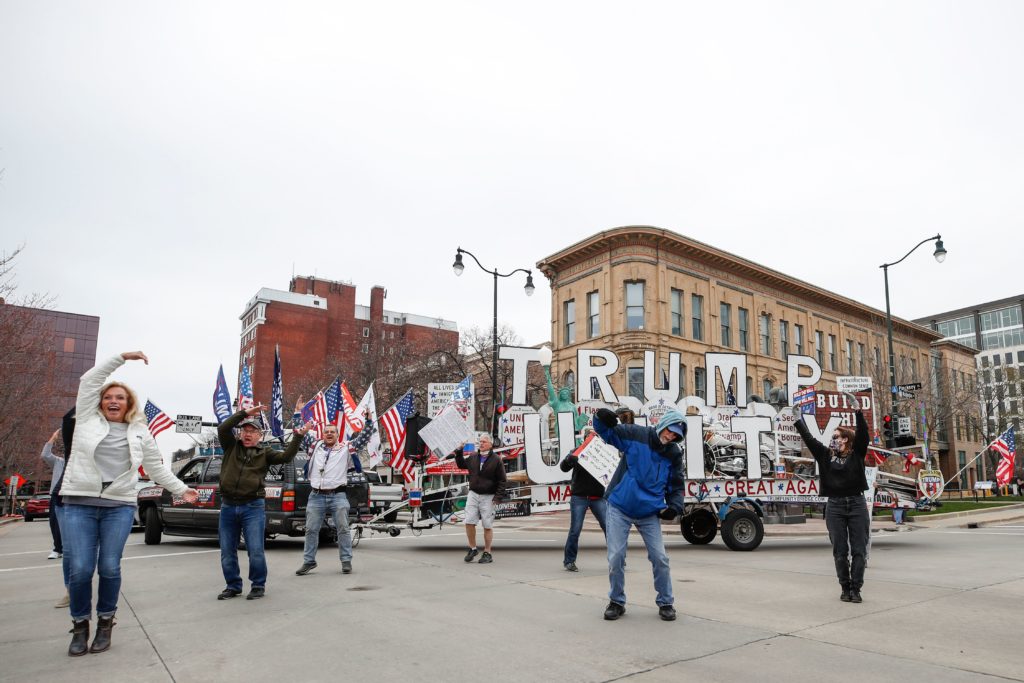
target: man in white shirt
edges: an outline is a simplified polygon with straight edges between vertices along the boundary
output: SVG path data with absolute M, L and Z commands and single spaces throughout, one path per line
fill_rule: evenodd
M 368 424 L 353 438 L 340 443 L 337 425 L 330 424 L 323 427 L 323 440 L 317 443 L 313 450 L 307 466 L 308 478 L 312 488 L 307 504 L 303 564 L 295 573 L 300 576 L 305 575 L 317 567 L 316 556 L 319 540 L 319 533 L 327 513 L 332 515 L 337 533 L 342 573 L 347 574 L 352 572 L 352 544 L 349 530 L 348 513 L 350 507 L 346 493 L 348 471 L 352 465 L 358 473 L 362 471 L 361 464 L 355 454 L 364 446 L 375 430 L 374 424 Z

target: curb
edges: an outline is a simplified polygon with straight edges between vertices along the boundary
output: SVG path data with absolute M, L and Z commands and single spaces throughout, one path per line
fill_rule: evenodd
M 9 516 L 0 518 L 0 527 L 11 523 L 24 521 L 24 518 L 21 516 Z
M 1002 505 L 987 509 L 983 508 L 978 509 L 955 512 L 916 516 L 914 520 L 919 524 L 929 521 L 941 521 L 992 513 L 997 514 L 1005 512 L 1012 512 L 1009 518 L 1016 519 L 1024 515 L 1024 504 L 1010 504 L 1008 505 Z M 986 522 L 997 521 L 1006 521 L 1001 519 L 985 520 Z

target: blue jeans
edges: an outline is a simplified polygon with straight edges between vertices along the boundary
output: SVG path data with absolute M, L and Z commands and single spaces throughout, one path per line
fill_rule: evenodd
M 829 498 L 826 506 L 825 519 L 833 549 L 833 554 L 837 578 L 843 589 L 860 590 L 863 584 L 867 557 L 867 545 L 870 532 L 870 519 L 863 494 L 849 497 Z
M 303 559 L 305 563 L 314 563 L 319 541 L 319 533 L 324 521 L 326 514 L 331 513 L 338 537 L 340 561 L 352 561 L 352 543 L 349 528 L 348 514 L 350 505 L 344 492 L 338 492 L 331 494 L 322 494 L 311 492 L 308 499 L 306 511 L 305 539 Z
M 238 560 L 237 548 L 242 534 L 244 535 L 249 562 L 249 579 L 252 587 L 265 587 L 267 576 L 267 567 L 264 549 L 265 527 L 265 508 L 263 498 L 237 505 L 222 504 L 219 517 L 219 538 L 222 570 L 227 588 L 241 592 L 243 587 Z
M 606 531 L 606 519 L 607 501 L 602 498 L 591 500 L 584 496 L 572 495 L 570 499 L 570 511 L 571 517 L 569 534 L 564 549 L 563 564 L 567 565 L 574 562 L 577 558 L 578 554 L 579 537 L 583 527 L 586 513 L 589 508 L 600 525 L 602 531 Z
M 606 537 L 608 549 L 610 587 L 609 597 L 611 601 L 622 605 L 626 604 L 624 569 L 628 538 L 631 526 L 636 526 L 647 548 L 648 558 L 652 564 L 655 588 L 657 592 L 656 602 L 658 606 L 670 605 L 674 602 L 668 558 L 664 547 L 661 530 L 661 522 L 657 514 L 641 518 L 630 517 L 610 503 L 607 507 L 606 526 Z
M 64 535 L 64 557 L 68 573 L 67 582 L 70 598 L 70 614 L 75 621 L 90 619 L 92 611 L 92 591 L 93 577 L 97 570 L 99 575 L 96 611 L 99 617 L 110 617 L 116 612 L 121 583 L 120 563 L 123 551 L 133 523 L 135 508 L 129 504 L 112 507 L 71 504 L 63 506 L 60 521 Z
M 65 506 L 63 505 L 56 505 L 51 508 L 51 517 L 56 520 L 58 527 L 62 526 L 64 523 L 64 517 L 63 517 Z M 63 578 L 65 587 L 69 586 L 69 558 L 65 552 L 61 557 Z

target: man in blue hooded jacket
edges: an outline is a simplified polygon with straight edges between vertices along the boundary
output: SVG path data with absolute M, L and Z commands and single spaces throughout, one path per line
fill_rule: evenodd
M 667 621 L 676 620 L 669 564 L 661 533 L 661 520 L 671 520 L 681 514 L 684 506 L 683 492 L 685 481 L 681 448 L 676 442 L 685 439 L 686 427 L 683 415 L 675 410 L 668 411 L 654 428 L 628 424 L 619 424 L 615 413 L 607 409 L 600 409 L 593 423 L 598 434 L 604 441 L 622 452 L 620 462 L 605 492 L 608 503 L 606 525 L 610 584 L 609 603 L 604 613 L 605 620 L 616 620 L 625 613 L 624 569 L 628 538 L 631 527 L 635 525 L 644 542 L 652 565 L 660 618 Z

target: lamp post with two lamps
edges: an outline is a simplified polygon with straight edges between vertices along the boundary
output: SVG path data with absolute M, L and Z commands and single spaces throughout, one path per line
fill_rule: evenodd
M 483 271 L 493 276 L 493 313 L 492 366 L 491 370 L 492 394 L 491 432 L 496 444 L 501 445 L 498 441 L 497 398 L 498 387 L 497 381 L 498 340 L 497 307 L 498 278 L 510 277 L 516 273 L 523 272 L 527 276 L 524 290 L 527 296 L 532 296 L 535 290 L 531 270 L 519 268 L 507 273 L 499 273 L 497 269 L 489 269 L 483 266 L 474 254 L 458 246 L 452 269 L 457 277 L 464 273 L 463 254 L 469 255 Z

